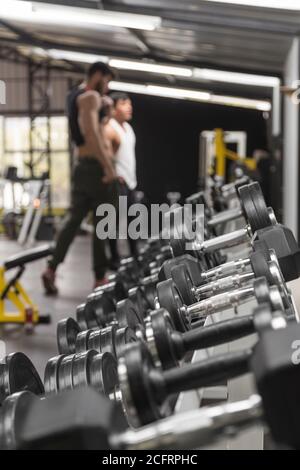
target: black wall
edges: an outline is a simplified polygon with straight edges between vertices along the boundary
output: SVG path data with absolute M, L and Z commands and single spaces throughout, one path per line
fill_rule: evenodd
M 168 191 L 179 191 L 185 196 L 192 194 L 197 188 L 199 135 L 202 130 L 211 130 L 218 127 L 228 130 L 246 131 L 248 136 L 248 156 L 257 148 L 266 148 L 266 123 L 261 112 L 252 110 L 167 99 L 149 96 L 137 95 L 132 95 L 134 110 L 134 118 L 132 123 L 137 136 L 137 156 L 138 188 L 145 192 L 149 202 L 161 202 Z

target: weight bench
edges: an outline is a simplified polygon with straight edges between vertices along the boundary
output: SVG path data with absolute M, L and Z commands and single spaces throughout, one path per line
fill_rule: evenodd
M 32 325 L 39 323 L 49 323 L 51 317 L 47 316 L 40 316 L 37 306 L 34 304 L 29 295 L 21 284 L 20 279 L 24 272 L 27 264 L 45 258 L 53 253 L 53 245 L 48 244 L 19 253 L 7 259 L 1 267 L 0 265 L 0 324 L 9 323 L 14 323 Z M 11 312 L 6 310 L 6 304 L 7 300 L 17 308 L 17 312 Z M 5 275 L 9 270 L 17 269 L 11 279 L 7 280 Z

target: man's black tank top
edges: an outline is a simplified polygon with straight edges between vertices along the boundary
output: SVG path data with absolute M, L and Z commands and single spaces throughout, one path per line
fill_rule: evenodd
M 80 87 L 76 87 L 70 91 L 67 97 L 67 113 L 71 135 L 71 138 L 75 145 L 79 147 L 85 144 L 85 140 L 81 132 L 79 124 L 79 113 L 77 101 L 77 98 L 81 95 L 86 92 L 86 88 Z M 105 116 L 105 109 L 101 108 L 99 112 L 99 123 Z
M 67 114 L 69 122 L 69 126 L 72 140 L 77 147 L 84 145 L 85 141 L 80 129 L 79 122 L 79 113 L 77 101 L 77 98 L 86 91 L 85 88 L 76 87 L 70 91 L 67 97 Z

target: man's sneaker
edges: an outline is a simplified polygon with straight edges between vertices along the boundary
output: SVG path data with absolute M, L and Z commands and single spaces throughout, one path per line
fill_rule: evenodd
M 55 279 L 56 277 L 55 272 L 52 268 L 48 267 L 44 272 L 41 277 L 43 285 L 44 285 L 46 295 L 53 296 L 57 295 L 58 294 L 58 290 L 55 284 Z

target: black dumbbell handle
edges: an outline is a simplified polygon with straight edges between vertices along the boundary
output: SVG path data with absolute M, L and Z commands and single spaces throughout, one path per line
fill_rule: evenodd
M 249 361 L 252 356 L 252 349 L 248 349 L 243 351 L 234 352 L 224 355 L 216 356 L 204 361 L 184 366 L 179 369 L 171 369 L 161 374 L 163 379 L 166 395 L 192 390 L 211 385 L 221 381 L 231 379 L 246 373 L 249 371 Z
M 181 334 L 183 345 L 185 351 L 190 351 L 208 348 L 239 339 L 242 337 L 255 333 L 254 317 L 252 315 L 224 321 L 198 329 L 188 331 L 188 332 Z

